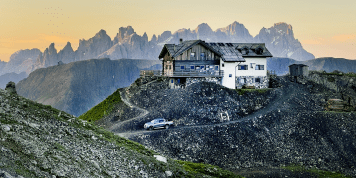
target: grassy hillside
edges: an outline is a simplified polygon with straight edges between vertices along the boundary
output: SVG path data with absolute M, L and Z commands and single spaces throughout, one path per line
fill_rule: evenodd
M 114 106 L 122 102 L 121 99 L 120 95 L 119 90 L 116 90 L 114 93 L 109 96 L 104 100 L 102 102 L 95 106 L 85 113 L 78 117 L 79 119 L 86 120 L 90 122 L 94 122 L 102 118 L 106 115 L 110 113 L 111 113 L 114 108 Z

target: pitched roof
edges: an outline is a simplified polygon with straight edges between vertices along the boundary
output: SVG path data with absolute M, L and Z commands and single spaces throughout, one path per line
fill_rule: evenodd
M 174 57 L 173 58 L 181 54 L 187 50 L 198 44 L 200 44 L 209 49 L 215 53 L 220 56 L 222 56 L 222 54 L 214 49 L 212 48 L 203 41 L 201 40 L 187 40 L 183 42 L 182 43 L 177 45 L 173 44 L 165 44 L 159 56 L 159 58 L 163 58 L 167 51 L 168 53 L 169 51 L 170 56 Z
M 201 40 L 187 40 L 178 45 L 172 44 L 165 44 L 158 58 L 163 58 L 167 51 L 171 55 L 169 56 L 175 57 L 181 54 L 185 51 L 191 48 L 195 45 L 200 44 L 212 51 L 218 55 L 221 56 L 223 61 L 234 62 L 243 62 L 245 61 L 244 57 L 272 57 L 272 55 L 266 48 L 264 43 L 207 43 Z

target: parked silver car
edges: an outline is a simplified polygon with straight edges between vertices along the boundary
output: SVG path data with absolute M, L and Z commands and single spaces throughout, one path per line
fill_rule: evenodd
M 150 130 L 156 129 L 159 128 L 163 128 L 168 129 L 169 127 L 169 126 L 173 125 L 173 121 L 166 121 L 166 120 L 162 118 L 157 118 L 159 119 L 155 119 L 149 122 L 145 123 L 144 128 Z

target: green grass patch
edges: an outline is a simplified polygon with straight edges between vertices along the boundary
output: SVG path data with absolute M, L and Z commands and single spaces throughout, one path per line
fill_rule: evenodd
M 111 132 L 101 128 L 97 128 L 96 131 L 97 134 L 102 135 L 103 138 L 108 141 L 111 142 L 115 143 L 117 146 L 121 146 L 126 148 L 130 150 L 133 150 L 137 152 L 148 156 L 153 156 L 151 155 L 158 154 L 153 151 L 146 148 L 142 145 L 138 143 L 115 135 Z
M 183 166 L 184 169 L 189 173 L 188 176 L 189 177 L 199 177 L 202 175 L 209 175 L 214 177 L 225 178 L 241 178 L 242 176 L 234 174 L 235 173 L 225 170 L 221 169 L 220 167 L 202 163 L 195 163 L 187 161 L 176 160 L 177 162 L 178 163 Z
M 316 175 L 317 177 L 322 178 L 351 178 L 351 176 L 348 176 L 344 174 L 338 172 L 330 171 L 326 171 L 313 168 L 307 169 L 303 166 L 299 165 L 292 164 L 294 165 L 291 165 L 283 167 L 281 168 L 284 169 L 289 170 L 293 172 L 308 172 Z
M 103 101 L 97 105 L 95 106 L 85 113 L 78 117 L 79 119 L 86 120 L 90 122 L 93 122 L 98 120 L 102 118 L 107 114 L 111 113 L 113 109 L 118 103 L 122 102 L 120 95 L 119 89 L 109 96 Z
M 356 79 L 356 74 L 354 73 L 337 73 L 333 72 L 327 73 L 328 72 L 324 72 L 320 74 L 323 74 L 321 75 L 334 76 L 344 76 L 355 77 Z

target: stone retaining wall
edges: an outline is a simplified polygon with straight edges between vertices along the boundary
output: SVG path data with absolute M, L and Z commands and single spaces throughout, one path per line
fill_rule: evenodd
M 267 76 L 242 76 L 240 77 L 236 77 L 236 88 L 241 88 L 245 85 L 246 86 L 254 86 L 256 88 L 268 88 L 268 80 Z M 256 78 L 260 78 L 260 82 L 257 82 L 256 84 L 255 80 Z M 244 79 L 246 80 L 245 83 L 241 83 L 241 80 Z

